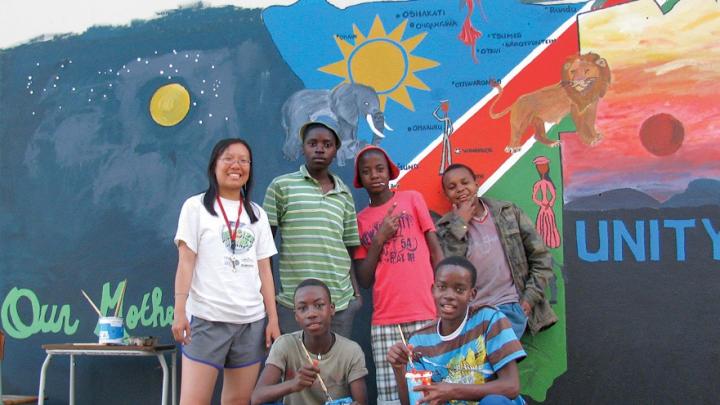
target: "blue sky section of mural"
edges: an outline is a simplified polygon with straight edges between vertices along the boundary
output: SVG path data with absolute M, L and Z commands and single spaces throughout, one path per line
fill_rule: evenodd
M 584 5 L 540 6 L 523 4 L 519 1 L 482 1 L 482 9 L 476 6 L 471 17 L 473 25 L 483 34 L 476 42 L 478 63 L 474 63 L 469 47 L 457 38 L 468 11 L 465 1 L 429 0 L 398 2 L 368 3 L 341 10 L 323 0 L 304 0 L 289 6 L 275 6 L 264 10 L 263 19 L 283 57 L 308 89 L 330 89 L 342 82 L 342 78 L 317 70 L 322 67 L 344 59 L 333 36 L 339 35 L 349 43 L 354 45 L 353 24 L 367 37 L 375 17 L 379 16 L 386 32 L 390 33 L 407 18 L 408 22 L 402 41 L 424 32 L 428 33 L 410 54 L 439 62 L 436 67 L 414 73 L 429 87 L 430 91 L 408 88 L 414 112 L 392 100 L 387 101 L 385 112 L 386 121 L 396 131 L 386 133 L 381 145 L 390 151 L 396 161 L 407 164 L 440 134 L 440 130 L 408 131 L 413 125 L 438 125 L 431 114 L 441 100 L 450 99 L 450 116 L 454 121 L 490 91 L 490 86 L 462 86 L 461 82 L 502 78 L 527 56 L 534 48 Z M 369 142 L 373 133 L 364 125 L 360 125 L 360 138 Z M 499 53 L 485 54 L 486 50 L 501 50 Z M 299 48 L 298 43 L 313 45 Z

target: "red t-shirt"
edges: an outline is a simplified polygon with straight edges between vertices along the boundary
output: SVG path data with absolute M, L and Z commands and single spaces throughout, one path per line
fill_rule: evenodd
M 393 203 L 398 203 L 393 214 L 401 214 L 400 225 L 394 237 L 385 241 L 376 270 L 373 291 L 373 299 L 374 309 L 372 317 L 372 325 L 386 325 L 435 319 L 436 313 L 435 305 L 431 292 L 431 286 L 433 282 L 433 271 L 425 235 L 429 231 L 436 231 L 423 196 L 415 191 L 397 191 L 390 200 L 381 206 L 374 207 L 369 206 L 361 211 L 357 216 L 361 244 L 355 251 L 355 259 L 365 259 L 373 238 L 379 229 L 388 210 Z

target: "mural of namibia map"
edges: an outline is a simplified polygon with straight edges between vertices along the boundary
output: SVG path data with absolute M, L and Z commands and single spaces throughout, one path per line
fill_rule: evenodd
M 351 185 L 355 152 L 370 143 L 383 147 L 402 171 L 393 188 L 421 191 L 432 213 L 440 216 L 451 209 L 441 189 L 440 176 L 451 163 L 467 164 L 478 174 L 481 195 L 512 201 L 527 213 L 552 254 L 554 277 L 544 291 L 559 319 L 552 328 L 521 338 L 528 357 L 519 364 L 522 395 L 534 403 L 706 402 L 720 394 L 711 377 L 720 373 L 717 361 L 704 369 L 706 341 L 720 340 L 720 331 L 707 329 L 720 309 L 716 297 L 720 256 L 720 169 L 713 154 L 720 136 L 720 108 L 713 101 L 718 92 L 720 8 L 716 0 L 472 0 L 348 1 L 265 1 L 262 8 L 247 8 L 242 1 L 184 5 L 118 25 L 95 24 L 72 33 L 41 32 L 41 36 L 0 48 L 0 325 L 7 336 L 4 392 L 35 392 L 45 343 L 97 341 L 96 314 L 80 293 L 85 290 L 104 314 L 118 307 L 129 336 L 155 335 L 170 343 L 177 250 L 173 242 L 182 201 L 207 188 L 207 158 L 218 139 L 241 136 L 253 147 L 254 183 L 251 198 L 260 204 L 272 178 L 298 169 L 303 160 L 296 131 L 306 120 L 331 115 L 338 123 L 342 146 L 331 169 Z M 134 380 L 160 386 L 158 371 L 119 359 L 112 362 L 113 375 L 104 375 L 100 363 L 79 363 L 76 378 L 88 386 L 112 386 L 107 391 L 77 390 L 78 403 L 147 403 L 159 401 L 160 393 L 131 385 Z M 375 378 L 368 330 L 372 308 L 370 291 L 364 291 L 365 304 L 357 318 L 352 336 L 364 349 L 369 368 L 368 397 L 375 401 Z M 53 403 L 64 403 L 67 392 L 66 363 L 50 367 L 46 393 Z M 667 320 L 646 308 L 672 315 L 677 330 L 701 330 L 696 334 L 665 331 Z M 665 352 L 681 339 L 688 348 L 681 361 Z M 368 206 L 366 191 L 352 189 L 357 211 Z M 653 388 L 639 389 L 649 379 Z

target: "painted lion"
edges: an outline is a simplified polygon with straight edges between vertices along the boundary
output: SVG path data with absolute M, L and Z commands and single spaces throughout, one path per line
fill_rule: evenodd
M 550 140 L 546 135 L 545 123 L 557 123 L 570 112 L 578 135 L 583 144 L 594 146 L 602 139 L 602 135 L 596 131 L 595 124 L 598 100 L 604 96 L 611 81 L 611 72 L 606 60 L 595 53 L 586 54 L 570 56 L 563 65 L 561 79 L 558 83 L 521 96 L 509 107 L 499 113 L 494 113 L 493 108 L 502 95 L 502 87 L 496 82 L 491 82 L 492 86 L 498 89 L 499 94 L 490 107 L 490 116 L 494 119 L 498 119 L 510 112 L 511 135 L 509 143 L 504 150 L 509 153 L 518 152 L 521 148 L 520 140 L 525 131 L 531 126 L 535 129 L 535 139 L 551 147 L 558 146 L 559 142 Z

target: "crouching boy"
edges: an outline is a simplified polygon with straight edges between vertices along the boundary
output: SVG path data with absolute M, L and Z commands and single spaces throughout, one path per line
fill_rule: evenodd
M 405 373 L 411 369 L 432 371 L 432 384 L 414 387 L 414 391 L 421 391 L 424 395 L 419 403 L 445 404 L 451 401 L 455 404 L 525 404 L 519 394 L 520 388 L 517 361 L 523 359 L 526 355 L 507 318 L 497 308 L 485 306 L 469 310 L 469 304 L 475 296 L 476 269 L 467 259 L 460 257 L 446 257 L 435 268 L 435 280 L 431 290 L 438 312 L 439 320 L 417 331 L 409 338 L 407 346 L 400 341 L 390 348 L 386 359 L 392 366 L 402 405 L 409 405 L 408 388 Z
M 323 282 L 316 279 L 306 279 L 299 284 L 294 293 L 294 307 L 295 319 L 302 330 L 280 336 L 273 344 L 261 375 L 252 396 L 252 404 L 261 404 L 282 400 L 284 404 L 299 405 L 324 404 L 329 398 L 336 399 L 351 397 L 354 403 L 366 405 L 366 386 L 364 378 L 368 373 L 363 352 L 358 344 L 330 330 L 331 321 L 335 311 L 328 288 Z

